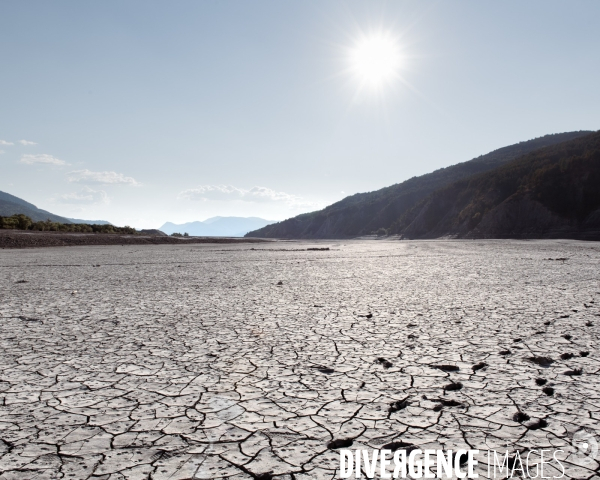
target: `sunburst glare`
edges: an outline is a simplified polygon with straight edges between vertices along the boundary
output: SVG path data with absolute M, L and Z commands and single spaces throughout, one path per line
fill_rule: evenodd
M 388 34 L 379 33 L 362 37 L 350 51 L 350 56 L 351 70 L 357 75 L 362 85 L 378 89 L 390 83 L 398 76 L 401 63 L 401 57 L 399 47 L 395 38 Z

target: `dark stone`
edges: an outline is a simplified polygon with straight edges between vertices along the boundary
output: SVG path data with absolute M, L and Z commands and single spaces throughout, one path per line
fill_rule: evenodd
M 519 411 L 513 415 L 513 421 L 520 423 L 527 421 L 530 419 L 530 416 L 523 412 Z
M 432 368 L 434 368 L 447 372 L 454 372 L 459 371 L 459 367 L 458 366 L 450 365 L 432 365 Z
M 544 419 L 540 419 L 536 422 L 534 422 L 526 426 L 528 429 L 533 430 L 541 429 L 547 427 L 548 425 L 547 421 Z
M 271 480 L 273 479 L 273 475 L 271 472 L 267 472 L 265 473 L 259 474 L 254 477 L 255 479 L 256 480 Z
M 528 357 L 527 360 L 540 366 L 545 367 L 549 367 L 554 361 L 553 359 L 549 357 L 538 356 L 534 356 L 532 357 Z
M 481 362 L 474 365 L 472 367 L 473 372 L 480 370 L 487 366 L 487 365 L 485 362 Z
M 348 438 L 350 439 L 335 439 L 328 443 L 327 446 L 328 449 L 338 449 L 351 447 L 353 443 L 353 439 Z
M 23 321 L 30 322 L 38 322 L 43 323 L 41 319 L 33 318 L 34 317 L 19 316 L 18 318 Z
M 439 400 L 443 406 L 448 407 L 462 406 L 463 405 L 459 402 L 455 400 L 450 399 L 450 400 L 441 399 Z
M 395 401 L 390 404 L 389 411 L 391 413 L 397 412 L 397 411 L 405 409 L 410 403 L 405 399 L 403 400 Z
M 399 450 L 406 450 L 407 453 L 412 452 L 410 451 L 414 450 L 418 447 L 410 443 L 408 443 L 401 441 L 394 441 L 389 443 L 382 446 L 381 445 L 381 449 L 394 451 Z
M 393 365 L 391 362 L 386 359 L 382 357 L 378 357 L 380 358 L 377 358 L 376 362 L 380 364 L 385 368 L 387 369 L 392 367 Z
M 446 391 L 457 391 L 462 389 L 463 387 L 462 383 L 458 382 L 454 383 L 454 382 L 445 386 L 444 389 Z
M 552 387 L 548 386 L 545 386 L 542 391 L 546 394 L 546 395 L 551 396 L 554 394 L 554 389 Z
M 335 372 L 334 369 L 326 367 L 321 367 L 317 368 L 318 371 L 325 374 L 331 374 Z

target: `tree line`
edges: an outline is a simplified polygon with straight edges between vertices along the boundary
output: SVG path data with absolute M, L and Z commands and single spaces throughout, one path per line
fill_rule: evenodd
M 123 227 L 118 227 L 108 224 L 68 224 L 57 222 L 53 222 L 49 220 L 43 221 L 34 221 L 29 217 L 23 214 L 17 214 L 7 217 L 0 216 L 0 229 L 10 229 L 21 230 L 42 231 L 65 232 L 94 233 L 117 234 L 138 234 L 135 228 L 127 226 Z

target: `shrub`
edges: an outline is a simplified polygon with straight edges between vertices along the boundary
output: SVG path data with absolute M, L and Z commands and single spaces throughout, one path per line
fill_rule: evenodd
M 0 217 L 0 228 L 5 229 L 14 229 L 25 230 L 29 228 L 33 223 L 31 219 L 27 216 L 23 214 L 16 214 L 9 217 Z
M 22 230 L 45 231 L 70 232 L 87 233 L 118 234 L 134 234 L 139 233 L 133 228 L 128 226 L 122 227 L 116 227 L 112 225 L 71 224 L 67 224 L 56 222 L 50 220 L 33 222 L 28 216 L 21 214 L 17 214 L 9 217 L 0 217 L 0 229 L 15 229 Z

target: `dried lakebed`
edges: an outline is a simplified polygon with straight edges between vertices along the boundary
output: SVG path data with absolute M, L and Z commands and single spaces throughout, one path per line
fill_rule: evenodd
M 0 251 L 0 479 L 298 479 L 338 479 L 339 448 L 401 448 L 526 450 L 563 448 L 564 478 L 600 478 L 598 462 L 575 454 L 572 437 L 583 430 L 600 436 L 600 368 L 598 342 L 600 319 L 600 244 L 569 241 L 474 241 L 402 242 L 351 241 L 345 242 L 286 242 L 267 245 L 103 246 Z M 309 247 L 330 247 L 329 251 L 308 251 Z M 476 471 L 486 478 L 485 464 Z M 560 475 L 550 467 L 544 475 Z

